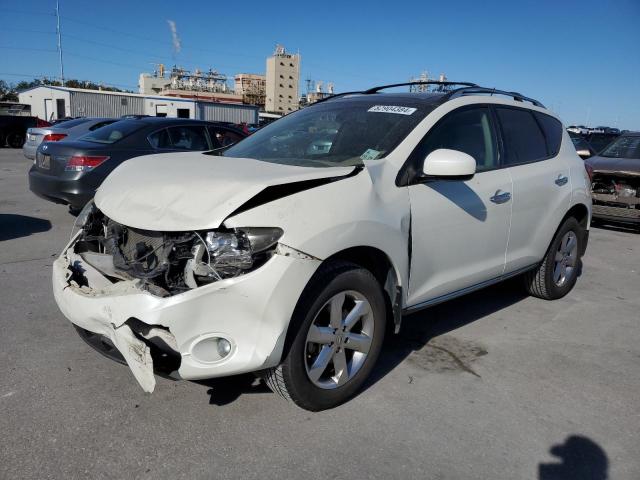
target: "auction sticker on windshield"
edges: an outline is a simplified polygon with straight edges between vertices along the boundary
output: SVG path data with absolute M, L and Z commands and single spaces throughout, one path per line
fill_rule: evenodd
M 417 109 L 416 108 L 400 106 L 384 105 L 376 105 L 371 107 L 367 110 L 368 112 L 387 113 L 391 113 L 405 115 L 410 115 L 414 113 Z

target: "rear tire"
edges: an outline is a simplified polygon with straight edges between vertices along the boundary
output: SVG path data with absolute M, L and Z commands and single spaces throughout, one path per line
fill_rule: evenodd
M 380 353 L 384 337 L 386 322 L 386 308 L 382 288 L 371 272 L 354 264 L 340 261 L 329 263 L 321 267 L 304 290 L 296 306 L 291 322 L 281 364 L 262 373 L 262 377 L 273 392 L 307 410 L 320 411 L 340 405 L 355 395 L 369 375 Z
M 536 297 L 548 300 L 558 299 L 566 295 L 574 286 L 582 266 L 580 253 L 583 249 L 584 227 L 580 225 L 575 218 L 569 216 L 557 231 L 541 264 L 535 269 L 524 274 L 525 287 L 529 294 Z
M 9 147 L 14 148 L 22 148 L 25 142 L 25 135 L 19 132 L 10 132 L 7 136 L 6 140 Z

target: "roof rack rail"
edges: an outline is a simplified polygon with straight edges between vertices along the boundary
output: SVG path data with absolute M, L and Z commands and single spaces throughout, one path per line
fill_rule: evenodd
M 380 90 L 397 87 L 403 86 L 422 85 L 437 85 L 444 86 L 459 85 L 463 85 L 466 87 L 477 87 L 477 85 L 473 83 L 468 82 L 430 81 L 416 81 L 414 82 L 410 82 L 394 84 L 379 86 L 368 89 L 359 93 L 368 94 L 373 94 L 379 92 Z
M 482 93 L 486 93 L 492 95 L 502 95 L 511 97 L 516 101 L 522 102 L 526 101 L 531 103 L 535 106 L 542 108 L 546 108 L 542 103 L 535 99 L 527 97 L 517 92 L 512 92 L 500 90 L 494 88 L 490 88 L 475 86 L 470 86 L 468 87 L 464 87 L 448 92 L 445 96 L 445 101 L 466 95 Z
M 330 95 L 320 99 L 313 103 L 314 105 L 325 101 L 334 99 L 353 94 L 361 94 L 365 92 L 359 91 L 351 91 L 349 92 L 344 92 Z

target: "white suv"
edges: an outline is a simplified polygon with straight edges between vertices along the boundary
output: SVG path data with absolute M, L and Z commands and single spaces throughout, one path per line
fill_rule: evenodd
M 354 395 L 375 366 L 386 330 L 398 330 L 403 315 L 520 274 L 530 294 L 546 299 L 558 299 L 572 290 L 580 271 L 592 212 L 588 175 L 560 121 L 538 102 L 512 92 L 491 90 L 467 84 L 444 93 L 380 93 L 384 87 L 336 96 L 284 117 L 224 151 L 147 156 L 125 162 L 108 177 L 79 218 L 82 227 L 52 267 L 55 300 L 86 341 L 105 354 L 126 362 L 145 391 L 155 389 L 154 372 L 184 379 L 202 379 L 251 372 L 259 373 L 273 390 L 309 411 L 334 407 Z

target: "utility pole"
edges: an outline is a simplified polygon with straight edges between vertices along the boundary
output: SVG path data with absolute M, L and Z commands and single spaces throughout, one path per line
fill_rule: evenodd
M 57 28 L 56 26 L 57 34 L 57 38 L 59 55 L 60 73 L 62 86 L 66 85 L 65 84 L 64 75 L 63 60 L 62 49 L 61 34 L 60 25 L 59 4 L 59 0 L 56 0 L 56 10 Z

